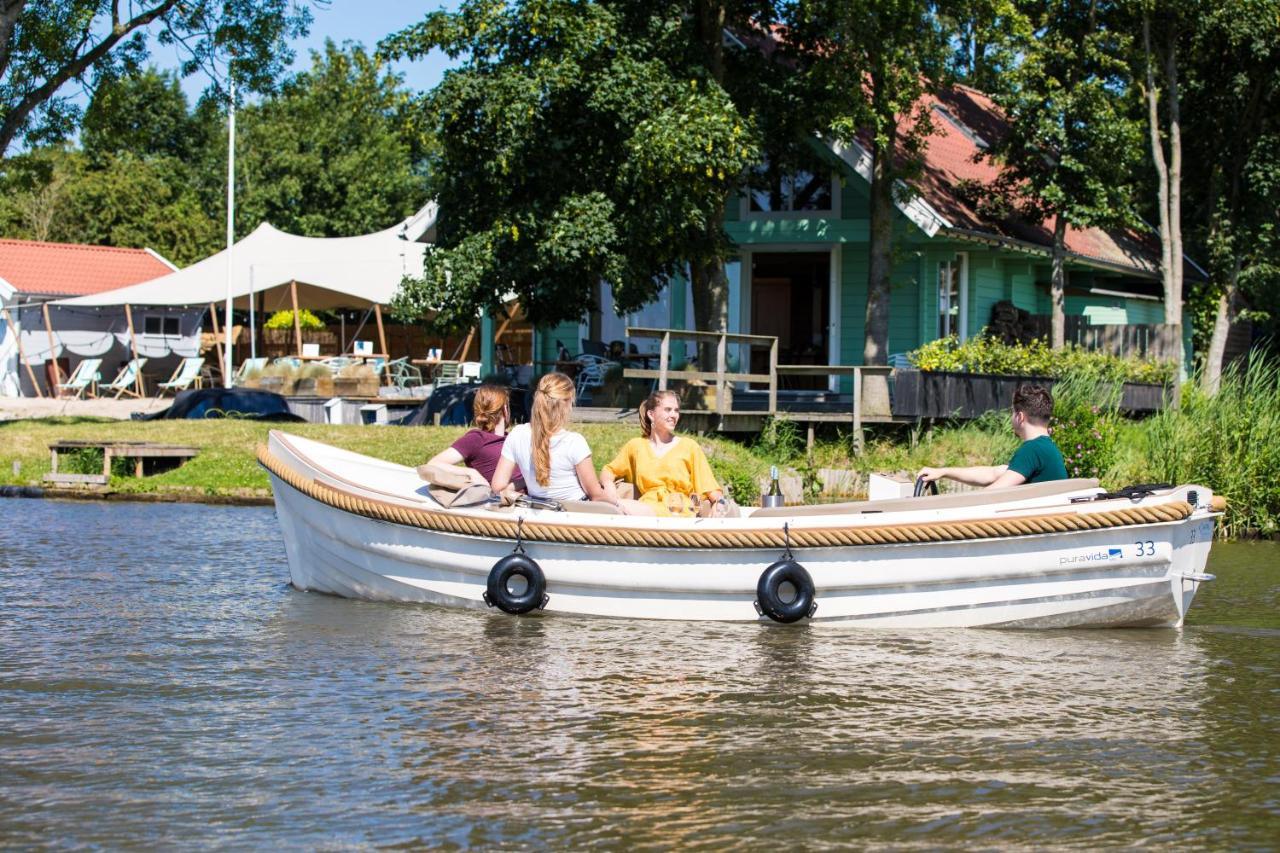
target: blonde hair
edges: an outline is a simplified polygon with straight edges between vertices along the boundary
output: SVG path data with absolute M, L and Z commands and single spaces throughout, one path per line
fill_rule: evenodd
M 651 413 L 660 403 L 664 398 L 669 397 L 675 398 L 678 405 L 678 397 L 672 390 L 660 390 L 652 392 L 639 406 L 639 416 L 641 431 L 644 438 L 652 437 L 652 424 Z
M 532 450 L 536 479 L 541 486 L 546 487 L 550 481 L 550 437 L 566 426 L 569 422 L 575 391 L 574 382 L 562 373 L 553 372 L 542 376 L 533 397 L 530 422 Z
M 483 384 L 476 392 L 473 403 L 473 420 L 476 427 L 486 432 L 493 432 L 502 416 L 509 400 L 508 390 L 504 386 L 489 384 Z

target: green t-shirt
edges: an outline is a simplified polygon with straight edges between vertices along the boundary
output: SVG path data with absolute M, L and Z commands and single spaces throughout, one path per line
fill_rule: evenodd
M 1046 435 L 1023 442 L 1008 462 L 1008 469 L 1023 475 L 1028 483 L 1035 483 L 1066 479 L 1068 478 L 1063 458 L 1059 449 L 1050 437 Z

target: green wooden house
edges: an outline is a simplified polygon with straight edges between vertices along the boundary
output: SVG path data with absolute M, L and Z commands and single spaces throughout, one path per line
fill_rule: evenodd
M 728 267 L 730 284 L 729 331 L 779 337 L 781 364 L 862 364 L 867 283 L 870 155 L 861 145 L 816 144 L 813 169 L 774 177 L 770 186 L 735 199 L 728 205 L 726 229 L 739 251 Z M 953 333 L 962 339 L 976 334 L 991 322 L 993 306 L 1003 301 L 1036 315 L 1048 315 L 1053 220 L 1039 225 L 987 221 L 977 212 L 972 189 L 995 178 L 996 168 L 978 156 L 1003 122 L 992 100 L 970 88 L 958 87 L 930 101 L 936 131 L 929 145 L 924 171 L 909 202 L 898 204 L 889 345 L 890 353 L 903 354 L 927 342 Z M 1157 327 L 1164 319 L 1157 236 L 1123 229 L 1068 229 L 1066 314 L 1080 318 L 1070 325 Z M 581 322 L 538 331 L 535 352 L 539 360 L 554 361 L 558 342 L 576 354 L 585 342 L 621 340 L 627 325 L 694 329 L 689 285 L 678 281 L 643 311 L 620 318 L 613 314 L 607 286 L 602 286 L 601 310 Z M 1189 323 L 1184 323 L 1183 362 L 1190 359 Z

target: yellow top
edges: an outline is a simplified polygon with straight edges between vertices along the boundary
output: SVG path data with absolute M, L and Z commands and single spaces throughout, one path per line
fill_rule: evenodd
M 658 515 L 663 516 L 674 514 L 668 509 L 668 497 L 673 493 L 682 496 L 684 510 L 676 514 L 689 515 L 687 495 L 696 494 L 701 498 L 720 487 L 699 445 L 693 439 L 678 437 L 672 447 L 660 457 L 655 456 L 650 440 L 645 438 L 634 438 L 625 444 L 614 459 L 604 467 L 616 478 L 633 483 L 641 501 L 655 506 Z

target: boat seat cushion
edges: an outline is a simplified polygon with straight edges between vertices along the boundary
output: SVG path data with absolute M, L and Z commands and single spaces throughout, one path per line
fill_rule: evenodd
M 1099 488 L 1098 480 L 1090 478 L 1077 478 L 1016 486 L 992 490 L 979 490 L 929 495 L 920 497 L 801 506 L 762 508 L 751 513 L 752 518 L 786 517 L 897 511 L 928 509 L 943 509 L 984 506 L 1000 500 L 1037 498 Z
M 460 490 L 472 485 L 484 485 L 488 487 L 488 483 L 479 472 L 473 469 L 454 465 L 432 464 L 427 464 L 416 467 L 417 472 L 420 478 L 431 485 L 454 490 Z
M 622 515 L 621 509 L 610 503 L 602 501 L 588 501 L 562 501 L 562 507 L 567 512 L 573 512 L 606 515 Z

